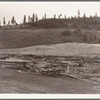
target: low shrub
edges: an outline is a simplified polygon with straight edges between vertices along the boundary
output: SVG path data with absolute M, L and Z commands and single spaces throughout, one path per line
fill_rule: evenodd
M 66 30 L 66 31 L 61 32 L 61 35 L 66 36 L 70 36 L 71 35 L 71 31 L 70 30 Z
M 81 33 L 81 30 L 80 29 L 76 29 L 75 31 L 74 29 L 74 33 L 79 34 L 77 33 Z

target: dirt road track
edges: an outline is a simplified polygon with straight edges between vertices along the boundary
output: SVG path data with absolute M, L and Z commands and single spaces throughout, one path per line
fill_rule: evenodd
M 1 67 L 0 72 L 0 93 L 34 93 L 32 94 L 41 93 L 39 94 L 46 93 L 51 93 L 49 94 L 56 93 L 69 93 L 67 94 L 76 93 L 80 93 L 78 94 L 84 93 L 82 94 L 91 93 L 100 93 L 100 90 L 96 88 L 92 88 L 95 86 L 92 82 L 91 84 L 87 82 L 84 82 L 75 80 L 68 78 L 62 77 L 64 78 L 60 77 L 49 77 L 41 75 L 36 75 L 32 73 L 28 72 L 24 72 L 20 73 L 17 71 L 9 69 L 2 69 Z

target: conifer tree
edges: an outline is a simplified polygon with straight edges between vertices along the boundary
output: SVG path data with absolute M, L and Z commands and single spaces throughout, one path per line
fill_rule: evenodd
M 31 22 L 31 18 L 32 17 L 28 16 L 28 22 Z
M 26 24 L 26 15 L 24 15 L 23 24 L 27 25 Z
M 5 17 L 3 17 L 3 23 L 5 27 L 6 24 Z
M 33 24 L 35 21 L 35 14 L 33 13 L 32 20 Z
M 11 24 L 13 25 L 17 23 L 16 22 L 14 16 L 13 16 L 11 20 Z
M 38 21 L 38 17 L 36 13 L 36 24 Z
M 86 17 L 85 12 L 83 16 L 84 24 L 86 24 Z

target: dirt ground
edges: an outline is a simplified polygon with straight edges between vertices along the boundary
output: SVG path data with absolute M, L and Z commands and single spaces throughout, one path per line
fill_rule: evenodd
M 11 66 L 11 65 L 3 63 L 6 65 L 6 67 L 3 66 L 2 68 L 1 62 L 0 64 L 1 67 L 0 67 L 0 93 L 27 93 L 27 94 L 42 94 L 43 93 L 43 94 L 46 93 L 46 94 L 53 94 L 56 93 L 56 94 L 59 94 L 60 93 L 60 94 L 65 94 L 66 93 L 66 94 L 99 94 L 100 93 L 100 80 L 99 80 L 99 77 L 96 78 L 96 77 L 93 77 L 91 79 L 88 79 L 88 78 L 79 79 L 79 80 L 68 76 L 47 76 L 47 75 L 42 75 L 43 74 L 35 73 L 35 72 L 31 72 L 31 71 L 24 71 L 22 70 L 21 72 L 20 70 L 16 70 L 12 68 L 9 68 L 8 66 Z M 17 58 L 17 60 L 16 61 L 22 61 L 20 59 L 24 59 L 27 58 L 27 59 L 30 59 L 30 56 L 27 56 L 26 55 L 24 57 L 19 55 L 14 58 L 12 57 L 12 58 L 6 58 L 10 60 L 5 60 L 5 61 L 15 61 L 15 58 Z M 90 68 L 95 67 L 95 69 L 96 69 L 96 67 L 98 68 L 99 65 L 98 66 L 96 65 L 96 67 L 95 67 L 95 65 L 91 67 L 88 67 L 88 68 L 87 67 L 83 67 L 81 68 L 82 71 L 88 70 L 89 72 Z M 45 58 L 47 62 L 49 58 L 49 61 L 53 60 L 53 61 L 56 61 L 56 58 L 55 57 L 53 58 L 52 57 L 51 58 L 50 57 L 48 58 L 49 57 Z M 40 60 L 40 57 L 35 57 L 34 60 L 36 60 L 39 59 L 38 61 Z M 61 60 L 62 59 L 63 60 L 64 58 L 63 59 L 62 58 L 59 58 Z M 80 75 L 83 73 L 80 74 L 79 73 L 77 75 Z M 43 60 L 44 58 L 41 58 Z M 12 67 L 15 67 L 12 65 Z M 20 59 L 18 60 L 19 57 Z
M 24 93 L 35 94 L 48 93 L 52 94 L 56 93 L 65 94 L 63 93 L 70 94 L 99 94 L 100 92 L 100 67 L 99 69 L 100 63 L 100 52 L 99 54 L 100 49 L 100 45 L 93 44 L 89 45 L 91 44 L 72 43 L 68 43 L 66 44 L 59 44 L 55 45 L 34 47 L 13 49 L 0 49 L 0 61 L 5 60 L 3 61 L 15 62 L 29 61 L 34 61 L 32 62 L 38 63 L 41 61 L 43 61 L 49 63 L 53 63 L 55 64 L 68 62 L 70 64 L 77 64 L 77 60 L 80 62 L 82 59 L 82 63 L 86 66 L 82 67 L 79 67 L 71 65 L 72 66 L 71 69 L 72 72 L 69 74 L 74 74 L 74 73 L 76 69 L 76 73 L 79 76 L 84 78 L 79 80 L 66 76 L 48 76 L 32 72 L 28 71 L 24 71 L 16 70 L 12 68 L 4 68 L 7 67 L 17 67 L 12 65 L 6 64 L 4 63 L 5 66 L 2 66 L 1 62 L 0 65 L 0 93 Z M 71 59 L 74 59 L 74 61 L 71 61 Z M 33 54 L 38 54 L 37 56 Z M 47 54 L 51 54 L 51 56 L 49 55 Z M 53 55 L 54 54 L 55 54 L 57 55 Z
M 100 87 L 98 84 L 87 81 L 79 81 L 71 79 L 67 77 L 52 77 L 40 75 L 37 75 L 33 73 L 27 72 L 26 74 L 25 72 L 19 73 L 19 72 L 15 70 L 11 70 L 5 69 L 0 68 L 0 93 L 28 93 L 32 94 L 41 93 L 39 94 L 46 93 L 51 93 L 49 94 L 56 93 L 65 93 L 72 94 L 70 93 L 79 94 L 87 94 L 87 93 L 91 94 L 94 93 L 92 94 L 98 93 L 99 95 L 100 91 L 99 89 Z

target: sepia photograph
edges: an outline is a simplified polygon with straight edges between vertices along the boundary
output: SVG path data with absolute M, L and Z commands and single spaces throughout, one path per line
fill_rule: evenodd
M 42 2 L 38 1 L 28 2 L 29 1 L 21 2 L 16 1 L 14 2 L 9 2 L 0 2 L 0 94 L 100 94 L 100 2 L 83 2 L 77 1 L 79 2 L 69 1 L 65 2 L 65 1 L 54 2 L 46 1 Z

